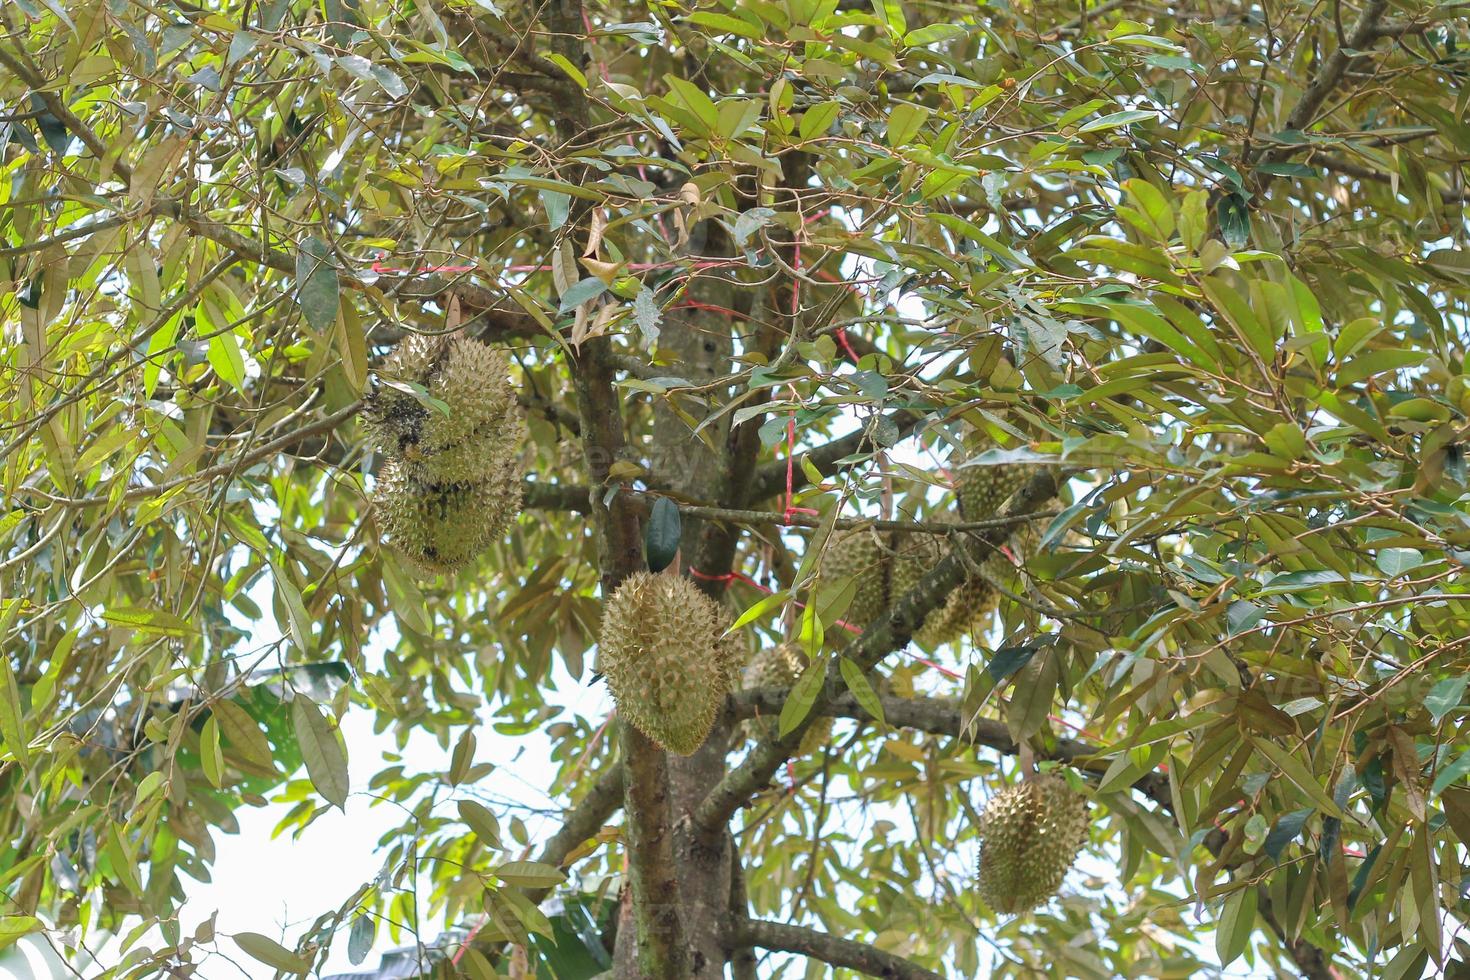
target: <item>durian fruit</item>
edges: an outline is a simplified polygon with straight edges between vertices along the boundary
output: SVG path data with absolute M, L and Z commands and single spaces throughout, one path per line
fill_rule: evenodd
M 505 531 L 521 507 L 522 450 L 527 431 L 509 381 L 509 364 L 503 353 L 463 336 L 410 335 L 389 355 L 379 373 L 379 382 L 363 410 L 362 420 L 370 440 L 388 457 L 379 475 L 374 497 L 379 527 L 420 573 L 454 572 L 466 566 Z M 421 387 L 432 400 L 426 405 L 409 385 Z
M 791 687 L 806 666 L 798 644 L 787 642 L 771 647 L 763 647 L 751 659 L 741 674 L 741 687 L 747 690 L 769 687 Z M 816 718 L 804 734 L 797 753 L 806 756 L 816 751 L 831 737 L 833 720 L 829 715 Z M 746 738 L 753 741 L 775 734 L 778 730 L 778 714 L 769 714 L 744 720 L 741 729 Z
M 959 512 L 966 521 L 985 521 L 997 516 L 1002 504 L 1034 475 L 1034 467 L 1023 464 L 1002 464 L 991 466 L 959 466 L 952 472 Z
M 478 483 L 503 477 L 503 469 L 519 470 L 514 464 L 527 433 L 509 378 L 509 363 L 504 353 L 467 337 L 409 335 L 389 356 L 378 373 L 379 383 L 366 405 L 362 417 L 370 439 L 379 449 L 423 466 L 425 476 L 437 483 Z M 426 404 L 412 391 L 398 386 L 412 383 L 421 386 L 430 398 L 444 406 Z
M 999 594 L 982 578 L 967 575 L 966 580 L 952 591 L 941 606 L 931 611 L 914 635 L 923 646 L 933 647 L 951 642 L 963 635 L 983 632 L 998 605 Z M 946 556 L 949 546 L 947 538 L 925 533 L 912 533 L 905 536 L 899 545 L 893 561 L 890 588 L 892 599 L 897 599 L 913 588 L 927 572 Z M 955 519 L 946 513 L 931 519 L 943 522 L 951 522 Z M 990 568 L 992 563 L 1000 560 L 993 554 L 986 559 L 983 567 Z
M 1056 775 L 1043 774 L 1006 788 L 991 798 L 981 816 L 979 835 L 981 839 L 977 884 L 980 897 L 996 912 L 1004 914 L 1023 913 L 1047 901 L 1058 889 L 1088 836 L 1087 802 Z
M 604 676 L 622 717 L 667 750 L 682 755 L 692 755 L 708 737 L 737 670 L 731 661 L 743 647 L 722 636 L 726 619 L 720 607 L 685 577 L 639 572 L 627 578 L 606 602 L 599 640 L 598 671 Z
M 829 582 L 851 577 L 857 583 L 854 594 L 842 621 L 858 628 L 864 628 L 887 608 L 889 593 L 889 545 L 872 529 L 859 528 L 834 532 L 822 560 L 822 577 Z
M 437 484 L 422 478 L 412 464 L 390 457 L 380 469 L 374 495 L 374 513 L 379 527 L 415 570 L 425 575 L 455 572 L 465 567 L 503 533 L 519 509 L 520 483 L 516 480 L 512 492 L 492 481 L 479 484 Z

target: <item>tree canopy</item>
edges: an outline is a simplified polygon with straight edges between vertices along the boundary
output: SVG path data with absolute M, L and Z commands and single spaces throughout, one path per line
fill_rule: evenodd
M 439 974 L 645 977 L 806 976 L 1187 976 L 1228 964 L 1315 978 L 1470 972 L 1465 861 L 1470 839 L 1470 591 L 1467 173 L 1470 95 L 1466 3 L 1427 0 L 996 2 L 805 0 L 15 0 L 0 7 L 0 737 L 0 945 L 41 930 L 65 945 L 103 931 L 124 937 L 111 976 L 208 975 L 216 950 L 305 974 L 336 944 L 419 943 Z M 502 352 L 525 429 L 512 446 L 523 484 L 520 516 L 464 569 L 428 575 L 383 530 L 382 486 L 395 477 L 363 414 L 394 389 L 429 418 L 455 410 L 383 369 L 391 350 L 414 337 L 476 339 Z M 669 754 L 625 718 L 568 712 L 569 693 L 595 686 L 602 604 L 644 567 L 689 578 L 736 627 L 737 658 L 789 657 L 719 703 L 712 734 L 690 757 Z M 179 929 L 178 910 L 240 808 L 285 801 L 287 832 L 359 792 L 402 806 L 403 819 L 349 901 L 289 937 Z M 1057 897 L 1030 914 L 997 914 L 973 889 L 981 811 L 1036 766 L 1088 800 L 1088 843 Z M 542 840 L 475 792 L 497 745 L 532 735 L 552 740 L 555 772 L 526 773 L 566 802 L 560 830 Z M 385 763 L 369 787 L 349 784 L 339 718 L 370 711 L 380 732 L 427 732 L 454 751 L 448 772 Z M 877 586 L 840 557 L 857 540 L 884 556 Z M 420 901 L 450 932 L 418 931 Z

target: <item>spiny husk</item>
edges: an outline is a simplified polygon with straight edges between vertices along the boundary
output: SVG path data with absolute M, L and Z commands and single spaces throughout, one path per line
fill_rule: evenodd
M 965 521 L 985 521 L 996 517 L 1005 501 L 1017 490 L 1026 483 L 1035 472 L 1035 467 L 1024 464 L 1001 464 L 992 466 L 957 466 L 952 474 L 959 511 Z
M 388 456 L 373 494 L 380 528 L 416 570 L 425 575 L 458 571 L 466 566 L 504 532 L 521 508 L 525 425 L 509 381 L 509 365 L 505 355 L 480 342 L 460 337 L 414 335 L 408 337 L 384 360 L 376 390 L 369 397 L 361 419 L 371 441 Z M 446 407 L 446 411 L 393 384 L 416 384 Z
M 639 572 L 626 579 L 606 602 L 599 640 L 598 670 L 603 674 L 617 704 L 619 715 L 667 750 L 689 756 L 702 745 L 710 733 L 737 669 L 730 663 L 740 647 L 723 637 L 725 618 L 721 608 L 685 577 Z
M 381 468 L 374 494 L 375 516 L 380 530 L 416 570 L 425 575 L 455 572 L 467 566 L 504 531 L 520 508 L 520 479 L 508 483 L 492 481 L 479 484 L 445 484 L 428 482 L 415 474 L 414 467 L 390 457 Z
M 1010 786 L 993 796 L 982 813 L 979 834 L 981 838 L 977 885 L 980 896 L 994 911 L 1004 914 L 1023 913 L 1045 902 L 1057 891 L 1089 834 L 1086 800 L 1072 790 L 1062 778 L 1047 774 Z
M 834 531 L 822 560 L 822 578 L 831 583 L 851 577 L 857 587 L 842 619 L 853 627 L 864 628 L 887 608 L 889 593 L 889 557 L 888 546 L 873 529 L 858 529 Z
M 743 689 L 750 690 L 766 687 L 790 687 L 806 667 L 806 660 L 797 643 L 786 642 L 770 647 L 763 647 L 751 659 L 742 672 L 741 680 Z M 831 737 L 833 720 L 829 715 L 815 719 L 804 734 L 797 753 L 806 756 L 816 751 Z M 746 738 L 753 741 L 771 736 L 778 731 L 778 713 L 748 718 L 742 724 L 741 729 Z
M 410 335 L 391 353 L 378 373 L 380 382 L 365 406 L 362 419 L 371 441 L 381 450 L 423 467 L 421 477 L 436 483 L 478 483 L 497 476 L 499 470 L 518 457 L 527 433 L 509 378 L 509 363 L 504 353 L 475 340 L 459 337 Z M 448 411 L 420 400 L 414 393 L 393 387 L 394 382 L 418 384 Z
M 998 592 L 983 578 L 971 575 L 950 593 L 943 604 L 929 613 L 914 638 L 923 645 L 931 647 L 948 643 L 962 636 L 982 633 L 987 628 L 998 605 Z M 949 539 L 926 533 L 910 533 L 901 540 L 895 556 L 891 576 L 891 599 L 896 600 L 917 585 L 924 575 L 946 556 L 949 548 Z M 988 572 L 1000 570 L 993 564 L 1002 560 L 991 554 L 981 566 Z M 954 522 L 955 518 L 946 512 L 929 519 L 947 523 Z

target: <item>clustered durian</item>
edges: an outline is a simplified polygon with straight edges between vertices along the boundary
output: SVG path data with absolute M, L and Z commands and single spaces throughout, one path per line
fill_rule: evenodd
M 719 606 L 684 577 L 640 572 L 626 578 L 606 603 L 599 638 L 598 671 L 604 676 L 622 717 L 664 748 L 680 755 L 691 755 L 704 743 L 738 674 L 744 646 L 732 636 L 724 636 L 727 620 Z
M 927 533 L 881 533 L 859 529 L 835 534 L 825 560 L 825 574 L 831 579 L 853 577 L 857 586 L 844 621 L 859 628 L 866 627 L 896 599 L 911 590 L 930 569 L 947 555 L 949 544 L 945 538 Z M 937 646 L 985 629 L 998 604 L 998 593 L 983 577 L 971 576 L 948 596 L 941 606 L 931 611 L 914 636 L 924 646 Z M 1005 466 L 964 468 L 957 472 L 956 497 L 963 520 L 985 520 L 994 516 L 1007 498 L 1031 476 L 1027 466 Z M 982 567 L 991 578 L 1005 574 L 1004 559 L 992 553 Z M 958 522 L 954 514 L 942 513 L 930 519 L 941 522 Z
M 459 336 L 426 336 L 414 334 L 405 339 L 386 359 L 361 417 L 370 441 L 389 457 L 380 471 L 374 498 L 379 527 L 415 569 L 426 575 L 460 570 L 502 534 L 521 508 L 521 452 L 527 433 L 510 381 L 506 355 L 480 342 Z
M 1043 903 L 1057 891 L 1088 836 L 1087 802 L 1059 776 L 1044 774 L 1008 787 L 991 798 L 982 814 L 978 830 L 981 841 L 977 883 L 980 898 L 995 911 L 1004 914 L 1023 913 Z
M 769 687 L 789 688 L 800 675 L 806 665 L 798 644 L 787 642 L 771 647 L 763 647 L 751 659 L 742 672 L 742 688 L 748 690 Z M 803 736 L 797 753 L 804 755 L 814 752 L 830 738 L 833 722 L 832 717 L 824 716 L 814 720 Z M 778 714 L 748 718 L 742 725 L 742 731 L 749 740 L 758 740 L 778 732 Z
M 999 595 L 984 578 L 971 575 L 951 592 L 944 603 L 930 612 L 914 636 L 924 646 L 935 646 L 950 642 L 964 635 L 984 631 L 998 605 Z M 950 544 L 947 540 L 931 534 L 910 534 L 902 540 L 894 557 L 890 586 L 891 599 L 896 599 L 911 590 L 930 569 L 945 557 Z M 981 565 L 990 576 L 1003 574 L 1002 558 L 992 553 Z M 934 520 L 947 523 L 954 521 L 950 515 L 940 514 Z

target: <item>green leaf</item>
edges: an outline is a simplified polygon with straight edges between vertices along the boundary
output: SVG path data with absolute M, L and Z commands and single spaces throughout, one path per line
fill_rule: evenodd
M 896 103 L 890 111 L 886 138 L 889 146 L 897 149 L 906 146 L 932 114 L 930 108 L 910 103 Z
M 549 938 L 554 938 L 554 927 L 546 915 L 522 893 L 513 889 L 501 889 L 496 894 L 501 903 L 509 909 L 527 931 Z
M 840 672 L 848 689 L 862 708 L 882 725 L 887 726 L 881 701 L 864 674 L 856 664 L 844 656 L 839 659 Z
M 1470 751 L 1465 751 L 1452 762 L 1439 770 L 1431 787 L 1430 796 L 1435 798 L 1470 772 Z
M 543 56 L 563 70 L 579 87 L 585 90 L 588 84 L 585 74 L 563 55 L 556 53 L 547 53 Z
M 686 19 L 691 22 L 710 29 L 710 33 L 715 34 L 727 33 L 754 40 L 762 36 L 763 31 L 758 27 L 737 17 L 710 11 L 697 11 L 690 14 Z
M 819 103 L 806 110 L 802 115 L 797 127 L 798 136 L 804 141 L 811 140 L 826 133 L 841 111 L 841 105 L 835 100 Z
M 1040 730 L 1050 713 L 1059 677 L 1058 659 L 1049 648 L 1032 657 L 1017 675 L 1006 714 L 1006 724 L 1013 740 L 1019 744 Z
M 245 363 L 239 340 L 232 331 L 227 330 L 210 338 L 207 348 L 207 360 L 220 378 L 238 390 L 243 390 L 245 379 Z
M 776 592 L 760 598 L 748 608 L 734 621 L 726 632 L 730 633 L 762 617 L 781 609 L 790 598 L 786 592 Z
M 835 501 L 827 509 L 817 530 L 808 540 L 795 580 L 795 586 L 799 588 L 807 584 L 810 576 L 817 567 L 819 556 L 825 551 L 834 529 L 837 518 L 841 508 L 840 501 Z M 867 533 L 862 530 L 854 533 Z
M 1321 811 L 1341 820 L 1349 819 L 1333 800 L 1303 761 L 1272 740 L 1252 737 L 1249 741 L 1257 751 L 1268 758 L 1289 780 L 1300 788 Z
M 654 501 L 645 530 L 645 543 L 646 561 L 650 572 L 661 572 L 673 562 L 679 551 L 682 531 L 681 513 L 677 504 L 670 498 L 661 496 Z
M 497 866 L 491 869 L 492 873 L 502 881 L 508 884 L 532 888 L 548 888 L 553 887 L 567 880 L 565 873 L 553 866 L 539 862 L 525 861 L 512 861 Z
M 1024 645 L 999 649 L 987 664 L 987 671 L 995 682 L 1001 681 L 1023 668 L 1030 662 L 1039 649 L 1037 646 Z
M 241 932 L 233 935 L 233 940 L 243 951 L 254 959 L 284 973 L 297 974 L 305 974 L 311 970 L 311 962 L 262 934 L 250 932 Z
M 1417 550 L 1409 548 L 1388 548 L 1380 550 L 1377 554 L 1376 559 L 1377 567 L 1388 577 L 1395 578 L 1423 564 L 1424 560 L 1423 554 Z
M 561 296 L 558 313 L 563 315 L 571 312 L 581 305 L 598 297 L 608 289 L 607 284 L 595 277 L 585 278 L 574 284 Z
M 1227 898 L 1216 929 L 1216 950 L 1221 966 L 1227 966 L 1245 952 L 1255 925 L 1258 897 L 1256 886 L 1247 884 L 1234 892 Z
M 1216 205 L 1217 218 L 1223 239 L 1229 247 L 1237 249 L 1245 247 L 1249 243 L 1251 229 L 1249 211 L 1245 197 L 1239 193 L 1231 193 L 1220 198 Z
M 1266 838 L 1261 849 L 1274 860 L 1278 861 L 1286 846 L 1299 836 L 1308 819 L 1316 810 L 1310 808 L 1304 808 L 1281 815 Z
M 1396 349 L 1369 351 L 1357 356 L 1338 370 L 1334 379 L 1339 388 L 1351 386 L 1376 375 L 1409 367 L 1415 367 L 1427 360 L 1430 355 L 1428 351 Z
M 311 620 L 305 609 L 301 595 L 288 571 L 276 561 L 271 561 L 272 577 L 277 594 L 286 610 L 289 636 L 294 647 L 303 655 L 311 653 L 313 633 Z
M 349 931 L 348 956 L 350 963 L 355 966 L 363 962 L 371 950 L 376 930 L 376 917 L 364 911 L 354 919 Z
M 39 919 L 33 916 L 25 915 L 2 915 L 0 919 L 0 951 L 12 945 L 25 935 L 37 932 L 42 930 L 43 925 Z
M 220 742 L 220 731 L 216 716 L 212 714 L 205 721 L 201 731 L 201 763 L 206 779 L 217 789 L 223 785 L 224 762 Z
M 823 687 L 826 669 L 826 659 L 820 658 L 811 661 L 789 691 L 779 716 L 778 725 L 778 735 L 783 738 L 798 726 L 807 717 Z
M 1170 202 L 1160 190 L 1146 180 L 1130 179 L 1123 184 L 1131 202 L 1138 206 L 1134 213 L 1144 219 L 1138 223 L 1140 228 L 1161 244 L 1167 242 L 1175 230 L 1175 220 Z
M 552 231 L 558 231 L 566 223 L 569 213 L 571 196 L 563 192 L 543 189 L 539 192 L 547 218 L 548 228 Z
M 250 714 L 233 701 L 221 699 L 212 703 L 211 708 L 218 723 L 221 734 L 236 757 L 254 766 L 274 772 L 276 769 L 269 741 L 257 722 Z
M 501 846 L 500 842 L 498 821 L 490 810 L 481 804 L 471 800 L 461 800 L 456 803 L 460 818 L 486 846 L 497 849 Z
M 123 608 L 105 610 L 102 614 L 102 619 L 108 623 L 142 632 L 181 637 L 192 635 L 198 631 L 192 624 L 168 612 L 156 609 Z
M 711 135 L 716 132 L 718 124 L 718 110 L 704 90 L 689 80 L 670 74 L 664 77 L 670 89 L 695 116 L 702 125 L 702 135 Z
M 463 782 L 474 762 L 474 757 L 477 744 L 477 740 L 472 729 L 467 728 L 457 741 L 451 759 L 451 764 L 448 772 L 450 785 L 456 786 Z
M 1424 707 L 1429 712 L 1434 723 L 1438 724 L 1443 717 L 1461 705 L 1467 688 L 1470 684 L 1470 675 L 1463 674 L 1457 677 L 1441 680 L 1434 685 L 1424 699 Z
M 343 809 L 349 792 L 349 781 L 346 751 L 337 731 L 311 699 L 299 694 L 291 699 L 293 726 L 311 782 L 325 800 Z
M 356 393 L 362 393 L 367 386 L 368 374 L 368 355 L 366 334 L 354 308 L 349 305 L 344 307 L 333 332 L 333 345 L 339 356 L 343 372 Z
M 24 713 L 17 679 L 8 656 L 0 658 L 0 734 L 6 747 L 23 767 L 30 767 L 29 741 L 24 726 Z
M 1078 128 L 1077 133 L 1087 133 L 1116 128 L 1140 121 L 1157 119 L 1158 114 L 1151 110 L 1125 110 L 1108 114 L 1084 124 Z
M 320 333 L 325 333 L 337 319 L 340 303 L 340 285 L 338 272 L 327 245 L 317 236 L 309 236 L 301 242 L 297 254 L 295 274 L 297 302 L 309 326 Z

